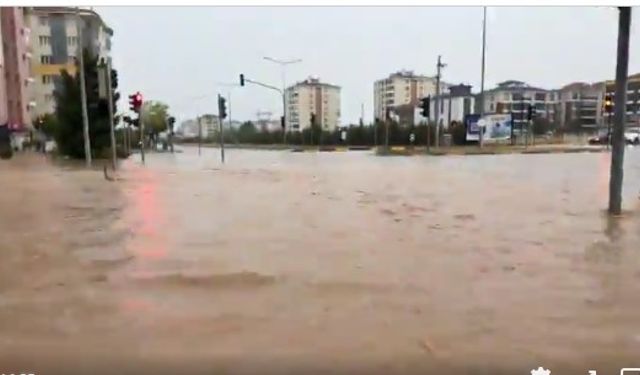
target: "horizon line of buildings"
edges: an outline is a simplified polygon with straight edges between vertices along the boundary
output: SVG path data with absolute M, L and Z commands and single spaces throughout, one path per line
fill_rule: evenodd
M 70 74 L 75 74 L 78 55 L 84 47 L 104 63 L 110 58 L 112 30 L 106 25 L 98 13 L 90 9 L 59 6 L 61 7 L 0 7 L 0 30 L 3 47 L 0 53 L 0 125 L 7 124 L 14 130 L 21 131 L 30 129 L 37 118 L 55 111 L 54 90 L 59 87 L 61 72 L 66 69 Z M 78 27 L 82 27 L 82 34 L 78 35 Z
M 535 108 L 536 118 L 543 118 L 555 124 L 559 128 L 573 130 L 593 130 L 606 127 L 611 118 L 604 110 L 604 97 L 608 94 L 613 95 L 615 89 L 613 80 L 592 83 L 574 82 L 557 89 L 546 89 L 530 85 L 523 81 L 509 80 L 498 83 L 495 87 L 484 91 L 483 105 L 478 92 L 474 93 L 471 85 L 440 82 L 440 95 L 436 95 L 437 78 L 431 76 L 416 74 L 412 71 L 400 70 L 374 82 L 374 120 L 384 120 L 389 110 L 393 119 L 406 126 L 422 124 L 428 121 L 420 115 L 420 98 L 431 96 L 429 123 L 437 122 L 445 128 L 455 122 L 462 123 L 468 114 L 511 114 L 516 128 L 527 122 L 527 112 L 530 105 Z M 301 131 L 310 127 L 313 113 L 317 125 L 328 131 L 343 127 L 341 123 L 341 86 L 323 82 L 317 77 L 312 76 L 285 88 L 286 120 L 287 131 Z M 629 76 L 626 120 L 629 127 L 640 127 L 640 73 Z M 272 112 L 258 112 L 254 121 L 259 131 L 270 131 L 282 129 L 280 119 L 271 118 Z M 205 120 L 203 135 L 215 133 L 218 128 L 217 115 L 203 115 L 211 118 L 211 125 Z M 188 133 L 195 136 L 195 119 L 184 121 Z M 362 117 L 360 123 L 365 124 Z

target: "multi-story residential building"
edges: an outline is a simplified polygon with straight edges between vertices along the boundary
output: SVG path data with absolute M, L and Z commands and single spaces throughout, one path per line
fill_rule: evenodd
M 331 131 L 340 126 L 341 107 L 340 90 L 339 86 L 329 84 L 320 82 L 318 78 L 311 77 L 303 81 L 295 84 L 286 89 L 285 96 L 285 100 L 286 114 L 288 130 L 297 131 L 301 131 L 311 126 L 311 114 L 315 115 L 316 125 L 321 126 L 323 130 Z
M 0 109 L 0 120 L 3 124 L 8 123 L 13 130 L 26 130 L 31 124 L 28 90 L 32 83 L 29 64 L 31 56 L 28 45 L 30 30 L 25 23 L 23 7 L 0 7 L 0 18 L 2 38 L 2 75 L 0 93 L 1 102 Z
M 59 83 L 60 72 L 65 69 L 71 74 L 76 74 L 76 64 L 81 45 L 93 55 L 104 61 L 110 58 L 112 30 L 108 27 L 97 13 L 88 9 L 77 9 L 73 7 L 34 7 L 28 9 L 28 16 L 31 27 L 32 65 L 32 71 L 35 81 L 30 94 L 35 106 L 33 117 L 55 112 L 54 90 Z M 82 27 L 82 40 L 79 40 L 78 27 Z
M 6 86 L 6 72 L 4 58 L 3 48 L 0 48 L 0 126 L 7 124 L 8 120 L 8 114 Z M 4 46 L 4 38 L 2 34 L 1 17 L 0 18 L 0 40 L 2 40 Z
M 439 96 L 431 96 L 429 118 L 430 123 L 435 123 L 436 119 L 436 111 L 439 110 L 438 119 L 439 124 L 446 128 L 453 122 L 462 123 L 466 115 L 475 113 L 475 98 L 471 91 L 471 85 L 458 84 L 460 85 L 450 86 L 446 92 Z
M 400 123 L 415 123 L 418 119 L 414 115 L 414 108 L 417 106 L 420 99 L 429 95 L 434 96 L 436 93 L 436 78 L 422 75 L 417 75 L 412 71 L 402 70 L 392 74 L 388 77 L 374 82 L 374 117 L 381 120 L 386 118 L 387 109 L 392 110 L 400 117 Z M 447 92 L 448 84 L 440 82 L 440 92 L 443 93 Z
M 626 127 L 631 127 L 635 128 L 640 127 L 640 73 L 628 77 L 627 87 L 626 110 Z M 604 87 L 604 95 L 611 95 L 614 105 L 614 112 L 615 110 L 615 81 L 607 81 L 603 83 Z M 612 117 L 614 113 L 608 113 L 604 112 L 602 118 L 602 127 L 608 127 L 609 122 L 613 123 Z
M 552 122 L 557 121 L 555 110 L 558 98 L 558 93 L 554 91 L 531 86 L 521 81 L 510 80 L 498 84 L 496 88 L 484 92 L 484 109 L 481 111 L 479 98 L 475 99 L 477 104 L 476 112 L 486 114 L 506 114 L 511 113 L 513 117 L 514 127 L 517 130 L 527 123 L 527 115 L 529 104 L 535 108 L 536 118 L 544 118 Z
M 209 114 L 206 114 L 199 116 L 195 119 L 189 119 L 182 122 L 180 128 L 180 133 L 185 137 L 198 137 L 199 135 L 204 139 L 213 137 L 217 134 L 219 123 L 217 115 Z
M 603 125 L 603 102 L 605 87 L 604 82 L 591 84 L 580 82 L 576 82 L 567 85 L 558 90 L 558 127 L 572 131 L 594 129 Z

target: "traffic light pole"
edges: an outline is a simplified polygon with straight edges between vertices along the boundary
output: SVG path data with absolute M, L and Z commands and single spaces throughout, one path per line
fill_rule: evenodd
M 224 135 L 223 120 L 224 122 L 223 113 L 224 111 L 222 107 L 222 97 L 219 93 L 218 96 L 218 109 L 219 135 L 219 139 L 221 154 L 221 161 L 224 165 L 225 160 L 224 145 Z
M 113 103 L 112 83 L 111 76 L 112 71 L 111 68 L 111 61 L 108 57 L 106 66 L 107 82 L 108 104 L 110 127 L 110 133 L 112 153 L 112 167 L 115 172 L 117 165 L 117 159 L 116 144 L 114 124 Z
M 266 84 L 253 80 L 247 78 L 241 73 L 241 86 L 244 86 L 244 82 L 248 82 L 276 91 L 281 94 L 282 98 L 283 110 L 283 115 L 282 117 L 284 121 L 283 132 L 283 144 L 286 144 L 286 100 L 285 96 L 286 90 L 278 88 L 274 86 Z
M 86 90 L 83 47 L 82 40 L 82 28 L 79 13 L 79 8 L 76 6 L 76 31 L 80 42 L 77 47 L 77 52 L 79 63 L 79 74 L 80 80 L 82 115 L 83 127 L 84 149 L 86 165 L 87 167 L 91 167 L 92 163 L 91 149 L 89 132 L 89 128 L 87 108 L 87 101 Z
M 482 43 L 481 71 L 480 111 L 480 118 L 484 117 L 484 92 L 485 70 L 485 65 L 486 35 L 486 5 L 483 9 L 483 20 Z M 483 129 L 479 129 L 479 147 L 482 148 L 483 146 Z M 513 127 L 513 121 L 512 123 L 512 129 Z
M 619 14 L 616 76 L 615 87 L 615 98 L 614 112 L 615 120 L 613 132 L 610 172 L 609 197 L 609 213 L 612 215 L 620 215 L 622 207 L 622 197 L 623 167 L 625 143 L 624 131 L 626 116 L 627 86 L 629 44 L 629 40 L 631 17 L 631 7 L 619 7 Z
M 144 108 L 144 104 L 142 104 L 139 109 L 138 116 L 140 132 L 140 145 L 141 161 L 144 166 L 145 163 L 145 148 L 144 133 L 143 112 Z
M 435 106 L 435 120 L 436 124 L 435 133 L 435 144 L 436 150 L 439 146 L 439 124 L 440 104 L 440 100 L 442 100 L 440 97 L 441 91 L 440 93 L 440 88 L 441 68 L 447 66 L 441 62 L 441 55 L 438 56 L 437 65 L 436 85 Z

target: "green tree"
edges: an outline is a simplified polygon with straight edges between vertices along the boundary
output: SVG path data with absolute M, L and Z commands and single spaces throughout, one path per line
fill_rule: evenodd
M 147 101 L 143 103 L 142 110 L 142 116 L 146 133 L 151 135 L 152 137 L 166 130 L 167 130 L 167 119 L 169 116 L 169 108 L 167 104 L 159 101 Z
M 56 117 L 57 121 L 53 134 L 61 154 L 74 158 L 84 158 L 84 145 L 80 79 L 78 66 L 76 64 L 76 74 L 72 75 L 66 70 L 62 70 L 57 87 L 54 93 L 56 104 Z M 83 55 L 85 66 L 85 77 L 87 100 L 87 110 L 89 126 L 89 135 L 91 146 L 92 157 L 106 157 L 110 148 L 108 100 L 99 98 L 98 87 L 98 58 L 92 55 L 85 49 Z M 117 71 L 111 70 L 114 107 L 120 95 L 116 91 L 118 84 Z M 114 108 L 114 112 L 118 109 Z
M 47 113 L 36 118 L 34 125 L 35 129 L 40 131 L 48 137 L 54 137 L 55 135 L 56 129 L 58 125 L 58 121 L 55 115 Z

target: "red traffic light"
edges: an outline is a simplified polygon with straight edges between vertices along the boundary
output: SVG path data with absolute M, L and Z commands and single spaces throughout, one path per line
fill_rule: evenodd
M 141 93 L 137 92 L 134 94 L 129 96 L 130 111 L 131 110 L 138 113 L 142 105 L 143 98 Z

